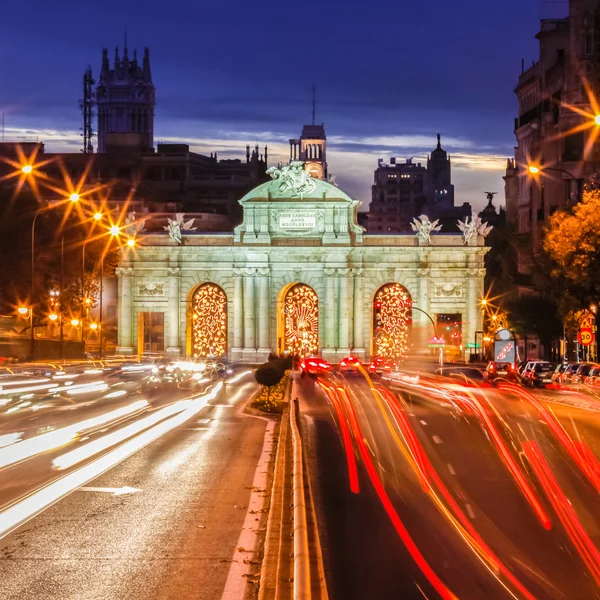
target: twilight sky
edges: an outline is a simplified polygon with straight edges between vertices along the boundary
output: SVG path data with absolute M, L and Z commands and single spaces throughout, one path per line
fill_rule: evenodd
M 514 147 L 513 119 L 516 115 L 515 86 L 523 57 L 528 65 L 537 56 L 538 19 L 566 16 L 568 0 L 416 0 L 335 2 L 328 0 L 277 3 L 270 0 L 214 2 L 105 0 L 101 2 L 29 0 L 24 6 L 17 2 L 5 3 L 0 24 L 0 112 L 5 112 L 5 138 L 36 135 L 49 151 L 79 151 L 81 114 L 78 109 L 83 71 L 89 63 L 98 76 L 102 46 L 108 47 L 111 60 L 116 46 L 123 47 L 123 31 L 127 30 L 129 51 L 150 47 L 153 77 L 157 90 L 155 140 L 188 141 L 195 150 L 206 153 L 216 150 L 222 158 L 244 156 L 246 143 L 269 144 L 270 163 L 288 159 L 288 138 L 299 136 L 302 125 L 311 119 L 311 84 L 317 85 L 317 122 L 325 122 L 328 139 L 328 163 L 340 186 L 363 203 L 363 210 L 369 202 L 373 173 L 378 157 L 423 158 L 435 147 L 435 133 L 441 132 L 443 145 L 452 155 L 457 205 L 467 200 L 479 209 L 486 203 L 483 191 L 498 191 L 503 204 L 503 169 Z

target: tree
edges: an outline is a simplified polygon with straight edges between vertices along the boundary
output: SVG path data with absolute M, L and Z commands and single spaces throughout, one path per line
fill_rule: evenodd
M 586 185 L 584 190 L 582 200 L 569 211 L 558 211 L 552 215 L 543 243 L 544 250 L 551 262 L 551 275 L 554 281 L 554 288 L 558 293 L 558 302 L 564 317 L 570 310 L 587 306 L 600 298 L 600 190 Z

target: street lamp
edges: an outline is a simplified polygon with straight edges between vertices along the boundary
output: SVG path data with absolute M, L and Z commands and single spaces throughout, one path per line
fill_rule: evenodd
M 77 319 L 75 318 L 71 320 L 70 324 L 74 327 L 78 327 L 80 323 L 81 322 Z
M 71 194 L 70 193 L 69 200 L 72 202 L 78 202 L 80 199 L 80 197 L 78 193 L 75 192 Z
M 101 212 L 96 212 L 93 216 L 94 220 L 99 221 L 103 218 L 103 216 Z
M 52 313 L 48 315 L 48 318 L 53 322 L 54 322 L 58 319 L 58 315 L 56 313 Z
M 527 169 L 530 174 L 535 176 L 549 171 L 553 171 L 561 173 L 566 175 L 572 180 L 576 182 L 577 190 L 577 202 L 581 201 L 581 195 L 582 185 L 583 179 L 575 177 L 571 172 L 562 168 L 556 167 L 549 167 L 539 166 L 534 164 L 530 164 Z M 595 117 L 597 125 L 600 125 L 600 115 Z M 569 197 L 568 206 L 570 203 L 570 199 Z
M 600 126 L 600 114 L 596 115 L 595 114 L 594 120 L 596 125 Z
M 29 308 L 25 307 L 19 307 L 17 310 L 17 311 L 20 315 L 25 316 L 29 313 Z
M 21 167 L 21 169 L 22 173 L 26 175 L 30 174 L 33 170 L 33 166 L 28 164 Z
M 136 241 L 135 238 L 129 238 L 127 241 L 127 245 L 132 248 L 133 247 L 136 245 Z

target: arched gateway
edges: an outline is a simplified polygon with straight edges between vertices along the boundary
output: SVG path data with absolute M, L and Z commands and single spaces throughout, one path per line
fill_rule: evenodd
M 410 333 L 412 322 L 412 301 L 409 291 L 403 286 L 396 283 L 388 283 L 379 288 L 374 297 L 373 304 L 373 355 L 391 358 L 400 358 L 406 356 L 410 348 Z
M 227 349 L 227 298 L 223 289 L 216 285 L 209 283 L 198 286 L 192 296 L 191 309 L 191 325 L 192 329 L 191 344 L 191 353 L 194 358 L 220 357 L 226 355 Z
M 174 224 L 168 232 L 158 226 L 145 228 L 149 233 L 140 233 L 135 249 L 124 247 L 119 268 L 119 354 L 134 354 L 143 318 L 152 324 L 168 356 L 221 356 L 251 363 L 264 362 L 271 352 L 287 350 L 300 354 L 318 352 L 326 359 L 336 363 L 350 353 L 365 361 L 371 354 L 400 355 L 407 351 L 429 353 L 428 344 L 433 335 L 432 323 L 459 322 L 465 352 L 475 345 L 475 333 L 481 330 L 480 301 L 483 293 L 484 257 L 487 251 L 482 235 L 465 236 L 433 232 L 423 218 L 417 234 L 369 235 L 357 222 L 358 203 L 333 184 L 306 174 L 303 163 L 293 162 L 288 166 L 269 169 L 272 180 L 258 186 L 240 200 L 244 221 L 230 233 L 202 233 L 200 219 L 192 225 L 199 228 L 191 233 Z M 179 220 L 188 225 L 194 214 Z
M 286 289 L 282 290 L 283 296 L 283 313 L 281 317 L 283 322 L 282 333 L 283 351 L 302 357 L 317 354 L 319 347 L 319 321 L 318 298 L 314 290 L 306 284 L 299 283 L 292 285 Z

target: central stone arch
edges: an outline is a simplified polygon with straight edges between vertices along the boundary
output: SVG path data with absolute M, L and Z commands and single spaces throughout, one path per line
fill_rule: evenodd
M 299 356 L 306 356 L 316 354 L 319 348 L 319 323 L 318 296 L 314 289 L 307 284 L 295 282 L 283 288 L 278 295 L 277 306 L 277 348 L 279 353 L 287 352 Z

